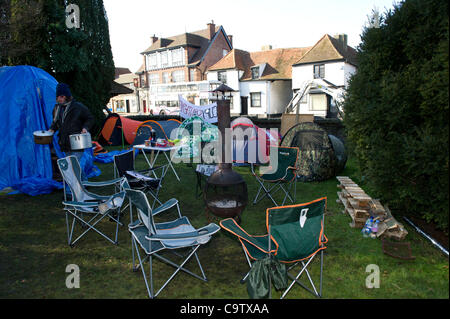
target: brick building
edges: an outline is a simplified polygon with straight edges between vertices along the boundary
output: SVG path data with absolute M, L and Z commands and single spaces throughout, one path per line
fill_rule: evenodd
M 219 83 L 215 81 L 208 81 L 206 77 L 206 70 L 226 55 L 232 48 L 232 36 L 228 36 L 222 26 L 217 26 L 211 21 L 205 29 L 193 32 L 189 32 L 166 38 L 158 38 L 154 35 L 150 39 L 150 46 L 141 53 L 143 57 L 143 63 L 140 69 L 136 72 L 139 97 L 140 108 L 144 113 L 163 114 L 176 114 L 178 110 L 178 95 L 181 94 L 184 98 L 193 103 L 199 105 L 209 104 L 209 92 Z

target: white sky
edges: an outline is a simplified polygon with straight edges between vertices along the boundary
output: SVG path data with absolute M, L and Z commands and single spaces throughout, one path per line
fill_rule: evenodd
M 128 67 L 133 73 L 142 65 L 142 57 L 140 53 L 150 45 L 149 38 L 154 34 L 158 37 L 167 37 L 205 29 L 212 19 L 216 25 L 222 25 L 226 33 L 233 36 L 233 48 L 249 51 L 259 51 L 263 45 L 270 45 L 274 48 L 283 48 L 312 46 L 325 34 L 347 33 L 349 45 L 356 48 L 360 42 L 360 36 L 369 15 L 375 7 L 382 13 L 393 8 L 394 0 L 317 0 L 313 1 L 299 0 L 227 0 L 223 1 L 191 0 L 104 0 L 104 6 L 108 15 L 111 46 L 116 67 Z

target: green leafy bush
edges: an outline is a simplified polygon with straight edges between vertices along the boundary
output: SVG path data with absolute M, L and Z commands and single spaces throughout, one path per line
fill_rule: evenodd
M 345 103 L 345 116 L 344 120 L 350 145 L 356 156 L 368 186 L 391 208 L 407 216 L 416 215 L 435 222 L 443 229 L 448 229 L 449 205 L 449 159 L 448 48 L 448 2 L 439 0 L 406 0 L 383 14 L 381 26 L 374 28 L 363 29 L 362 41 L 358 49 L 358 72 L 351 78 Z

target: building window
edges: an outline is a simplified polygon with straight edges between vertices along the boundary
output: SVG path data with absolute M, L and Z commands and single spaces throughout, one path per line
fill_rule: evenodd
M 320 78 L 324 78 L 325 76 L 325 65 L 323 64 L 318 64 L 313 66 L 314 77 L 315 79 Z
M 150 69 L 158 67 L 157 66 L 157 55 L 155 54 L 150 54 L 148 57 L 149 66 L 148 66 Z
M 218 81 L 223 82 L 221 83 L 226 83 L 227 79 L 226 75 L 226 71 L 219 71 L 218 74 Z
M 159 74 L 157 73 L 151 73 L 153 74 L 149 74 L 149 80 L 150 84 L 158 84 L 159 82 Z
M 190 80 L 191 81 L 195 81 L 195 70 L 196 69 L 192 68 L 190 70 L 189 68 Z
M 259 78 L 259 67 L 254 67 L 252 68 L 251 69 L 251 73 L 252 79 L 256 79 Z
M 169 74 L 168 72 L 164 72 L 163 74 L 162 72 L 162 83 L 169 83 Z
M 255 92 L 257 93 L 250 93 L 251 107 L 261 107 L 261 93 L 259 92 Z
M 176 49 L 171 52 L 172 54 L 172 65 L 174 66 L 178 66 L 183 64 L 183 56 L 184 52 L 183 48 L 179 48 L 181 49 Z
M 224 49 L 223 49 L 222 53 L 223 57 L 228 54 L 228 50 Z
M 161 52 L 161 67 L 167 67 L 168 65 L 168 51 L 163 51 L 165 52 Z
M 175 82 L 183 82 L 185 81 L 185 77 L 184 70 L 177 70 L 172 72 L 172 81 Z
M 315 111 L 326 111 L 327 109 L 327 99 L 326 94 L 310 94 L 310 110 Z
M 145 74 L 144 74 L 140 76 L 140 81 L 141 87 L 145 87 L 147 86 Z

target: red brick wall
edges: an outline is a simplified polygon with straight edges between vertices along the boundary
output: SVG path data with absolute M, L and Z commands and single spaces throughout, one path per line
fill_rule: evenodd
M 202 74 L 202 79 L 206 79 L 206 75 L 204 73 L 206 69 L 210 66 L 214 64 L 218 61 L 223 58 L 223 50 L 225 49 L 230 52 L 230 48 L 226 39 L 223 33 L 221 32 L 220 32 L 217 37 L 213 44 L 209 49 L 204 59 L 200 65 L 199 68 Z

